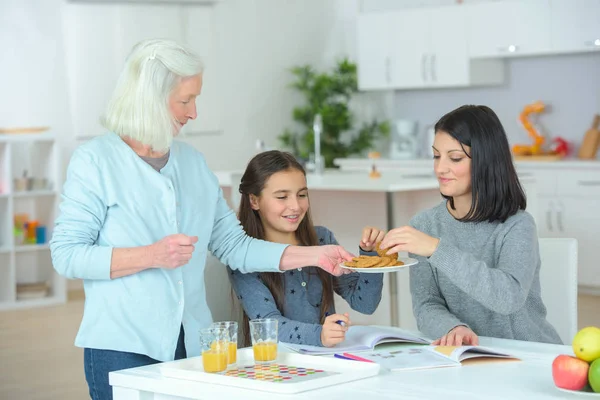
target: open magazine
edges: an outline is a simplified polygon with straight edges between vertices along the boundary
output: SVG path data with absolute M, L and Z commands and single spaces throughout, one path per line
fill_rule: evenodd
M 422 346 L 417 348 L 408 348 L 389 351 L 356 354 L 348 352 L 341 353 L 344 357 L 360 361 L 366 361 L 378 363 L 383 367 L 393 371 L 398 370 L 417 369 L 461 366 L 464 362 L 469 361 L 518 360 L 516 357 L 488 348 L 477 346 Z
M 333 347 L 323 347 L 304 345 L 300 345 L 281 342 L 282 345 L 292 350 L 302 354 L 313 355 L 322 355 L 353 351 L 357 351 L 374 350 L 376 345 L 387 343 L 401 343 L 424 344 L 430 344 L 431 340 L 401 329 L 375 326 L 351 326 L 346 334 L 346 339 L 341 343 Z

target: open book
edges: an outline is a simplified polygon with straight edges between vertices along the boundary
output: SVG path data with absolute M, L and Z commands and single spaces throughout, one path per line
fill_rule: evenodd
M 314 355 L 334 354 L 349 351 L 357 351 L 374 350 L 375 346 L 384 343 L 401 343 L 430 344 L 431 340 L 417 335 L 401 329 L 375 326 L 351 326 L 346 334 L 346 339 L 341 343 L 333 347 L 323 347 L 304 345 L 300 345 L 281 342 L 282 345 L 301 354 Z
M 505 353 L 499 352 L 493 349 L 477 346 L 421 346 L 423 347 L 401 349 L 389 351 L 356 354 L 345 352 L 341 355 L 359 361 L 366 361 L 378 363 L 383 367 L 393 371 L 398 370 L 431 368 L 460 366 L 467 361 L 517 360 L 517 358 Z

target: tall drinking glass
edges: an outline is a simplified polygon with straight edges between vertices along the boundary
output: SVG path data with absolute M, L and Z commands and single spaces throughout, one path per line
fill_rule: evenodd
M 249 324 L 255 362 L 260 364 L 263 363 L 269 363 L 275 361 L 277 357 L 278 329 L 278 321 L 275 319 L 256 319 L 250 321 Z
M 228 353 L 228 340 L 229 334 L 227 329 L 221 328 L 214 328 L 213 327 L 200 330 L 200 341 L 203 366 L 205 372 L 220 372 L 227 369 Z
M 234 321 L 224 321 L 220 322 L 216 322 L 212 323 L 211 328 L 221 328 L 227 330 L 228 352 L 228 365 L 231 366 L 236 364 L 237 360 L 237 354 L 238 332 L 238 323 Z

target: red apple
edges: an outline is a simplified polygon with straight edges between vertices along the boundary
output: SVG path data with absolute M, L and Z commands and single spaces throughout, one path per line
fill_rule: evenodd
M 559 355 L 554 360 L 552 366 L 552 374 L 555 385 L 560 388 L 571 390 L 582 390 L 587 385 L 589 365 L 588 363 L 575 357 L 564 355 Z

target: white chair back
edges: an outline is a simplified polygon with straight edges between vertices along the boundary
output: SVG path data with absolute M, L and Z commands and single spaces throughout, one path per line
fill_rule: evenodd
M 231 180 L 231 186 L 230 203 L 233 210 L 237 213 L 238 211 L 241 200 L 241 195 L 239 192 L 239 186 L 241 182 L 241 179 L 243 175 L 243 172 L 233 172 L 230 174 Z
M 577 271 L 578 267 L 578 253 L 577 240 L 572 238 L 539 238 L 539 245 L 541 262 L 540 281 L 542 299 L 547 309 L 547 320 L 556 328 L 564 344 L 570 345 L 577 331 L 578 309 L 577 303 L 578 295 Z

